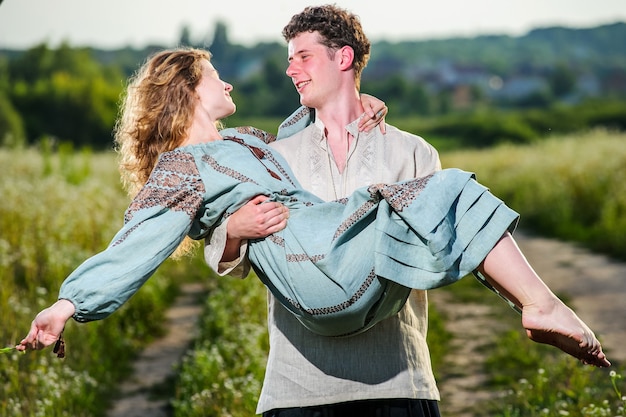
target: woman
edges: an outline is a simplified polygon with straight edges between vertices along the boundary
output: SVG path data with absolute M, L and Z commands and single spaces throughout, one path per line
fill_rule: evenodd
M 207 51 L 189 49 L 161 52 L 150 59 L 130 84 L 121 117 L 116 128 L 116 139 L 122 156 L 121 169 L 129 189 L 137 193 L 125 216 L 125 224 L 105 251 L 87 260 L 62 283 L 58 302 L 40 313 L 34 320 L 29 333 L 17 349 L 42 348 L 56 342 L 70 316 L 82 322 L 105 318 L 127 301 L 188 236 L 196 240 L 206 237 L 216 225 L 254 196 L 268 195 L 268 205 L 278 202 L 289 208 L 287 227 L 269 237 L 249 243 L 249 256 L 260 279 L 307 328 L 324 335 L 343 336 L 363 331 L 398 310 L 405 301 L 409 287 L 427 289 L 449 284 L 478 268 L 506 295 L 523 307 L 523 323 L 532 339 L 557 346 L 588 364 L 610 366 L 593 332 L 539 281 L 512 283 L 507 278 L 508 268 L 528 269 L 508 232 L 514 228 L 518 216 L 473 179 L 472 174 L 452 169 L 400 184 L 373 185 L 344 200 L 325 203 L 299 187 L 284 159 L 265 144 L 274 137 L 254 128 L 218 130 L 219 120 L 236 112 L 229 94 L 233 87 L 220 79 Z M 397 302 L 393 311 L 377 311 L 381 297 L 393 297 Z M 385 276 L 402 276 L 401 281 L 391 283 Z M 503 259 L 510 263 L 503 268 L 498 260 Z M 531 302 L 525 300 L 527 293 L 532 293 Z

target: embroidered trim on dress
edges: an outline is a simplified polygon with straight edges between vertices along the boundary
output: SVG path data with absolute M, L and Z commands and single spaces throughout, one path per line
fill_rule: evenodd
M 369 193 L 374 193 L 378 192 L 390 205 L 396 212 L 402 212 L 404 208 L 408 207 L 419 195 L 424 189 L 433 175 L 429 175 L 424 177 L 418 178 L 398 184 L 381 184 L 371 185 L 368 189 Z
M 241 126 L 233 128 L 238 132 L 242 134 L 246 134 L 254 136 L 261 140 L 265 143 L 268 144 L 276 140 L 276 136 L 266 131 L 250 126 Z
M 302 254 L 287 254 L 286 257 L 287 262 L 305 262 L 310 261 L 314 263 L 318 262 L 326 257 L 322 254 L 318 255 L 309 255 L 305 253 Z
M 257 182 L 250 178 L 233 169 L 218 163 L 217 160 L 210 155 L 202 155 L 202 161 L 206 163 L 217 172 L 218 172 L 233 178 L 240 182 L 247 182 L 259 185 Z
M 286 120 L 279 126 L 279 130 L 283 129 L 296 124 L 302 119 L 305 117 L 308 117 L 311 112 L 309 108 L 307 107 L 302 107 L 300 110 L 293 114 L 290 118 Z
M 377 204 L 377 199 L 373 198 L 365 202 L 354 212 L 341 223 L 335 232 L 332 240 L 335 240 L 351 227 L 364 216 L 368 214 L 371 209 Z
M 349 299 L 339 304 L 333 306 L 310 309 L 305 309 L 297 301 L 287 298 L 285 299 L 296 308 L 312 315 L 325 315 L 339 312 L 344 310 L 356 303 L 361 298 L 377 277 L 373 269 L 361 285 L 356 293 L 352 295 Z
M 182 211 L 193 219 L 202 203 L 205 188 L 195 162 L 193 155 L 180 151 L 173 151 L 162 154 L 147 182 L 134 199 L 125 214 L 125 223 L 129 222 L 138 210 L 160 206 L 173 211 Z

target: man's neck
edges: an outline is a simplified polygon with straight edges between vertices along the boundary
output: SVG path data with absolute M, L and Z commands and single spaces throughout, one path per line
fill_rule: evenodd
M 346 102 L 344 106 L 324 106 L 324 108 L 316 109 L 316 116 L 323 124 L 325 128 L 324 134 L 327 140 L 327 145 L 336 163 L 339 172 L 343 172 L 346 165 L 348 152 L 353 141 L 354 137 L 347 132 L 346 126 L 356 120 L 363 112 L 360 101 L 357 97 L 356 101 L 352 100 L 350 102 Z

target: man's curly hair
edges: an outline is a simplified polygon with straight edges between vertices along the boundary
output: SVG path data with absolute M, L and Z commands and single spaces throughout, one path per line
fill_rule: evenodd
M 288 42 L 302 33 L 309 32 L 318 32 L 321 36 L 320 42 L 327 47 L 335 50 L 349 45 L 354 51 L 353 67 L 358 86 L 361 74 L 369 59 L 370 55 L 371 44 L 363 30 L 358 16 L 334 5 L 307 6 L 302 12 L 293 16 L 282 32 L 284 39 Z

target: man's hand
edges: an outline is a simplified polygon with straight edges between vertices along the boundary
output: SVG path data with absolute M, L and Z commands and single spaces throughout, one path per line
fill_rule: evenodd
M 289 212 L 288 208 L 281 204 L 276 202 L 267 202 L 267 196 L 259 195 L 252 199 L 230 216 L 227 226 L 227 242 L 220 262 L 230 262 L 239 258 L 240 254 L 240 248 L 244 240 L 251 239 L 264 238 L 285 228 L 289 217 Z
M 285 228 L 289 217 L 289 210 L 283 205 L 277 202 L 267 202 L 267 196 L 259 195 L 254 198 L 247 203 L 230 216 L 227 230 L 228 238 L 243 240 L 266 237 Z

